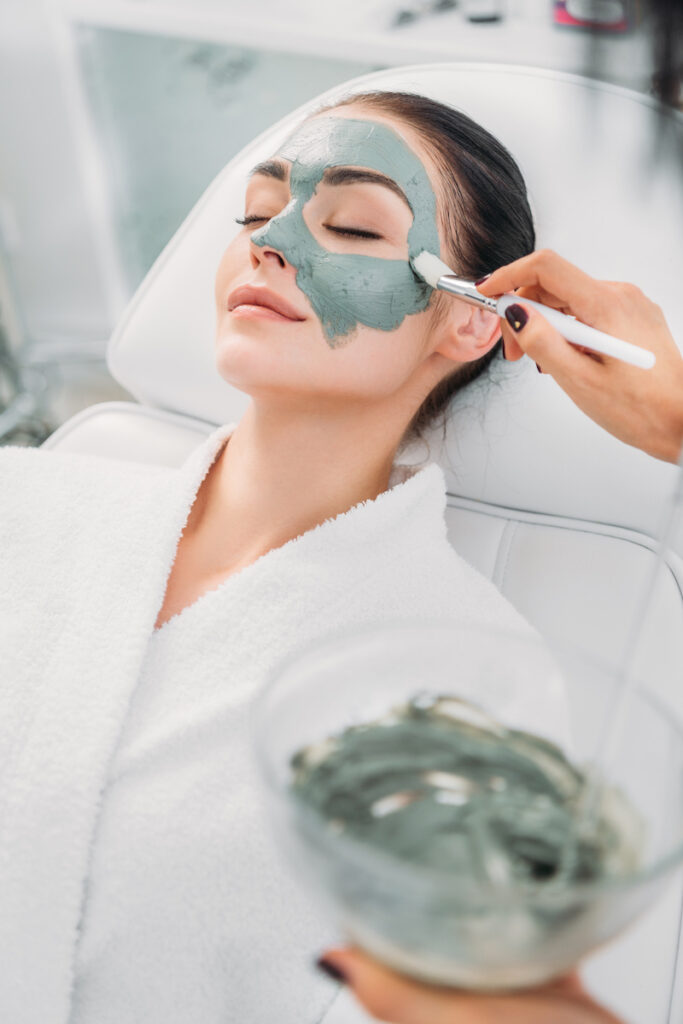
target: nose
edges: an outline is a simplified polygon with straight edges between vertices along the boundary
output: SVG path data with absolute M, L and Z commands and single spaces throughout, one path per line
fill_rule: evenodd
M 261 262 L 272 265 L 277 265 L 282 268 L 286 267 L 286 263 L 283 257 L 276 249 L 271 246 L 258 246 L 252 242 L 251 247 L 251 259 L 253 268 L 256 269 Z

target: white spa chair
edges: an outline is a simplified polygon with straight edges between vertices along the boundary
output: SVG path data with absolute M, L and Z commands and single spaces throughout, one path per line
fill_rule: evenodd
M 680 303 L 683 257 L 681 170 L 667 149 L 651 157 L 654 104 L 636 93 L 562 73 L 514 66 L 437 64 L 380 71 L 331 90 L 263 133 L 219 174 L 166 247 L 131 300 L 108 346 L 108 365 L 112 374 L 138 401 L 100 403 L 72 417 L 49 438 L 44 447 L 161 464 L 178 464 L 217 424 L 239 419 L 249 399 L 220 379 L 214 365 L 214 274 L 242 209 L 245 175 L 254 164 L 270 155 L 305 112 L 350 91 L 397 89 L 423 93 L 458 107 L 485 126 L 511 150 L 527 179 L 540 247 L 551 247 L 598 278 L 632 281 L 663 307 L 676 338 L 683 339 L 683 314 Z M 454 547 L 495 582 L 533 624 L 615 664 L 633 626 L 644 573 L 651 563 L 663 508 L 673 488 L 675 469 L 613 439 L 577 410 L 548 375 L 539 376 L 528 359 L 500 366 L 498 385 L 463 392 L 450 421 L 446 448 L 436 433 L 431 455 L 443 464 L 449 485 L 449 527 Z M 582 973 L 593 993 L 632 1024 L 681 1024 L 683 1014 L 683 965 L 674 991 L 681 895 L 680 875 L 657 906 L 630 931 L 587 961 Z M 637 659 L 642 672 L 683 719 L 683 539 L 680 535 L 649 611 Z M 325 1018 L 325 1024 L 342 1024 L 367 1018 L 343 992 Z M 666 117 L 672 133 L 683 139 L 683 117 Z

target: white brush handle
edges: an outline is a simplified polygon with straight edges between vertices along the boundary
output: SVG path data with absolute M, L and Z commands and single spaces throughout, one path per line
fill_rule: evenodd
M 502 317 L 509 306 L 520 301 L 537 309 L 562 336 L 569 341 L 635 366 L 646 369 L 652 368 L 655 363 L 655 355 L 650 351 L 600 331 L 541 303 L 513 294 L 505 294 L 498 299 L 496 309 Z

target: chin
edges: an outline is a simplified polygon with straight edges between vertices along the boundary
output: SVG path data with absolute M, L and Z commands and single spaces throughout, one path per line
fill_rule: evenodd
M 215 366 L 220 377 L 230 385 L 247 394 L 253 396 L 264 389 L 270 391 L 277 386 L 282 376 L 280 362 L 269 345 L 265 347 L 252 337 L 247 337 L 239 333 L 230 332 L 219 337 L 216 342 L 215 351 Z
M 215 356 L 215 365 L 219 376 L 229 384 L 247 393 L 251 393 L 251 387 L 259 375 L 253 353 L 240 351 L 237 346 L 223 346 L 217 349 Z

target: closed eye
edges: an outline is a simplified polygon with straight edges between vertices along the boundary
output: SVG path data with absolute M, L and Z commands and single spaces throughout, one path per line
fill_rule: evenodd
M 323 225 L 326 229 L 342 236 L 363 238 L 368 239 L 380 240 L 382 236 L 376 233 L 362 229 L 333 226 L 325 224 Z

